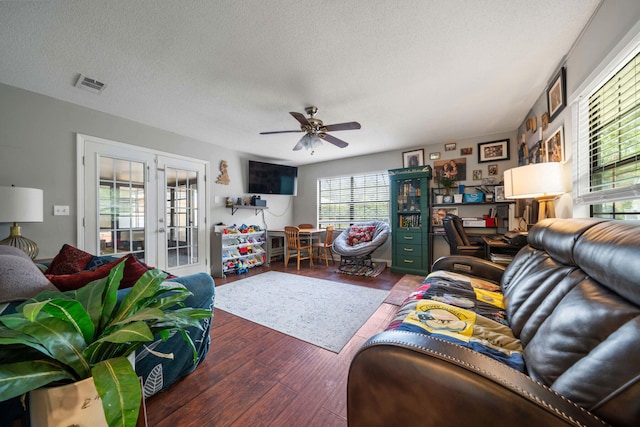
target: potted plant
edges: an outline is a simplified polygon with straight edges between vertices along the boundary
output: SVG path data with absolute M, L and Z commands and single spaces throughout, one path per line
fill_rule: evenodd
M 439 178 L 439 182 L 442 187 L 445 188 L 445 194 L 446 196 L 450 196 L 451 190 L 455 183 L 455 179 L 452 178 L 447 176 L 442 176 L 440 177 Z
M 152 341 L 156 334 L 165 339 L 174 331 L 178 331 L 193 350 L 195 362 L 197 356 L 195 347 L 186 329 L 190 327 L 201 328 L 200 321 L 211 316 L 210 310 L 183 307 L 182 301 L 191 294 L 182 284 L 165 281 L 166 275 L 158 270 L 147 271 L 136 283 L 121 301 L 117 301 L 118 286 L 123 275 L 124 261 L 111 270 L 109 276 L 95 281 L 80 289 L 66 292 L 46 291 L 18 306 L 15 314 L 0 315 L 0 402 L 45 386 L 67 384 L 92 378 L 101 401 L 105 419 L 109 426 L 135 426 L 142 397 L 141 387 L 137 375 L 127 357 L 146 342 Z M 95 419 L 87 424 L 96 425 Z

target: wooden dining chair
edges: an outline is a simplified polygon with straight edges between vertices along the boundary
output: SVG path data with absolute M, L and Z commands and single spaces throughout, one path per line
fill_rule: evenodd
M 317 255 L 313 257 L 320 259 L 324 258 L 326 266 L 328 267 L 328 256 L 331 255 L 332 264 L 335 264 L 335 262 L 331 248 L 333 239 L 334 228 L 335 227 L 331 226 L 326 227 L 325 238 L 323 242 L 317 242 L 312 244 L 312 247 L 315 254 L 317 249 Z
M 313 241 L 312 237 L 308 237 L 304 236 L 300 239 L 303 245 L 309 244 L 309 245 L 313 243 Z M 302 223 L 304 224 L 299 224 L 298 227 L 301 230 L 308 229 L 312 229 L 316 228 L 311 224 L 307 223 Z
M 303 260 L 309 259 L 311 268 L 313 265 L 313 254 L 311 246 L 309 243 L 303 244 L 300 239 L 300 228 L 295 226 L 285 226 L 285 236 L 287 245 L 285 255 L 285 269 L 287 266 L 288 262 L 291 257 L 297 257 L 297 269 L 300 270 L 300 261 Z M 303 255 L 306 251 L 306 256 Z M 295 253 L 295 255 L 291 254 Z

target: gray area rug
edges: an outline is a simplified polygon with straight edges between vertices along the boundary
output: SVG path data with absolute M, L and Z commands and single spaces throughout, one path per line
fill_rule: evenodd
M 279 272 L 268 272 L 217 287 L 214 307 L 334 352 L 338 353 L 357 331 L 377 309 L 388 295 L 387 291 Z

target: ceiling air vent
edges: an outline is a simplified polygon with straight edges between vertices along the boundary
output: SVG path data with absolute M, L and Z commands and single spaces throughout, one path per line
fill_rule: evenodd
M 75 87 L 77 87 L 94 93 L 99 94 L 106 88 L 106 84 L 94 79 L 85 76 L 81 74 L 79 74 Z

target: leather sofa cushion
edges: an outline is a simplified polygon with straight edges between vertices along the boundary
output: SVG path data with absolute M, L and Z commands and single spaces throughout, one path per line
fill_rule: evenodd
M 506 270 L 501 283 L 505 297 L 507 316 L 514 335 L 521 340 L 529 375 L 589 410 L 610 414 L 617 412 L 636 413 L 640 416 L 640 402 L 625 402 L 625 396 L 636 396 L 640 394 L 640 372 L 637 362 L 640 358 L 640 310 L 638 306 L 640 267 L 637 262 L 640 257 L 640 236 L 636 224 L 586 219 L 582 220 L 544 220 L 529 232 L 529 245 L 521 250 Z

